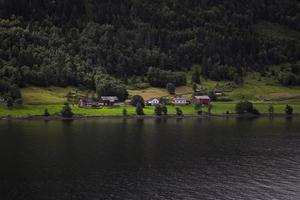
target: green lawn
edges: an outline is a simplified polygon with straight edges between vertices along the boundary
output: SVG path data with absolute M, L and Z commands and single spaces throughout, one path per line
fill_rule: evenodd
M 51 115 L 59 113 L 64 105 L 26 105 L 18 107 L 13 109 L 9 109 L 5 106 L 1 105 L 0 108 L 0 117 L 10 116 L 15 117 L 24 117 L 28 116 L 41 115 L 44 113 L 44 110 L 46 107 Z M 96 115 L 101 116 L 113 115 L 118 116 L 116 115 L 122 115 L 123 108 L 127 108 L 128 115 L 135 115 L 135 107 L 129 106 L 123 106 L 111 108 L 106 107 L 100 109 L 84 108 L 80 108 L 76 105 L 71 105 L 72 110 L 75 114 L 79 115 L 94 116 Z M 231 113 L 235 113 L 235 102 L 214 102 L 213 104 L 212 113 L 217 114 L 223 114 L 228 111 Z M 189 105 L 185 106 L 168 106 L 168 114 L 176 114 L 175 107 L 180 107 L 184 114 L 195 114 L 196 112 L 193 105 Z M 270 103 L 254 102 L 254 106 L 262 113 L 268 113 L 268 108 Z M 274 103 L 275 113 L 283 113 L 286 105 L 285 103 Z M 146 115 L 154 115 L 154 107 L 145 107 L 144 111 Z M 294 113 L 300 113 L 300 103 L 296 104 L 291 104 L 294 109 Z M 208 109 L 204 108 L 205 112 Z

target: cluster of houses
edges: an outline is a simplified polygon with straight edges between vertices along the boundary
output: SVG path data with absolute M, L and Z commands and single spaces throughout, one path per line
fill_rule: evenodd
M 114 96 L 102 96 L 99 101 L 94 101 L 87 98 L 81 98 L 79 101 L 79 107 L 85 107 L 89 108 L 107 106 L 116 106 L 122 104 L 119 101 L 118 97 Z M 202 95 L 204 96 L 195 96 L 190 100 L 187 99 L 182 97 L 176 97 L 172 99 L 170 103 L 174 105 L 187 105 L 192 103 L 194 104 L 198 104 L 209 105 L 211 101 L 210 97 L 206 95 Z M 145 105 L 150 106 L 155 106 L 161 104 L 161 102 L 159 98 L 152 98 L 145 101 Z M 130 104 L 131 100 L 127 100 L 126 99 L 125 104 Z
M 180 105 L 197 104 L 208 105 L 211 103 L 211 98 L 207 95 L 198 95 L 200 96 L 194 95 L 191 99 L 187 99 L 183 97 L 176 97 L 172 99 L 164 98 L 151 98 L 145 101 L 145 105 L 150 106 L 154 106 L 168 102 L 167 103 L 167 104 Z M 131 104 L 131 100 L 129 99 L 124 102 L 120 102 L 118 97 L 116 96 L 101 96 L 99 100 L 100 101 L 94 101 L 88 98 L 81 98 L 79 101 L 79 107 L 83 107 L 90 108 L 95 107 L 112 106 L 116 106 L 120 105 L 124 103 L 127 104 Z M 224 91 L 220 90 L 216 90 L 215 88 L 214 92 L 214 96 L 222 96 Z
M 176 97 L 172 99 L 171 104 L 176 105 L 187 105 L 192 103 L 194 104 L 198 104 L 209 105 L 211 101 L 210 97 L 206 95 L 202 96 L 195 96 L 190 100 L 187 99 L 182 97 Z M 145 102 L 145 105 L 152 106 L 153 106 L 161 104 L 160 100 L 157 98 L 151 98 Z

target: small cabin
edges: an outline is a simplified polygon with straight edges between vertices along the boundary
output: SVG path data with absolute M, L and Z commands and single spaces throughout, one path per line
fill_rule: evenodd
M 188 103 L 187 99 L 183 98 L 174 98 L 173 100 L 173 104 L 178 105 L 187 105 L 189 102 Z
M 194 96 L 193 101 L 194 104 L 198 104 L 209 105 L 211 101 L 210 97 L 206 95 L 202 96 Z
M 88 108 L 95 107 L 100 107 L 101 105 L 101 103 L 97 102 L 91 100 L 86 98 L 83 98 L 79 100 L 79 107 L 90 107 Z
M 222 90 L 216 89 L 213 91 L 215 96 L 223 96 L 224 92 Z
M 152 98 L 146 101 L 146 105 L 151 106 L 159 105 L 160 103 L 159 99 L 155 98 Z
M 117 96 L 101 96 L 101 101 L 104 105 L 109 106 L 114 106 L 119 100 Z
M 0 104 L 6 104 L 6 100 L 4 98 L 0 98 Z

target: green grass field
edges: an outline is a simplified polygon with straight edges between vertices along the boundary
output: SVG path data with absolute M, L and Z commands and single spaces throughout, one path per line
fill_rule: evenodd
M 223 89 L 225 93 L 225 97 L 234 100 L 233 102 L 217 102 L 213 103 L 212 113 L 221 114 L 228 112 L 227 111 L 234 114 L 236 102 L 242 99 L 251 100 L 261 113 L 267 113 L 269 105 L 273 103 L 276 113 L 284 113 L 284 109 L 287 104 L 293 105 L 295 113 L 300 113 L 300 87 L 284 87 L 278 84 L 274 79 L 274 77 L 262 77 L 257 73 L 248 73 L 242 86 L 235 86 L 228 82 L 217 82 L 210 80 L 206 80 L 202 78 L 202 83 L 198 86 L 207 91 L 217 88 Z M 8 109 L 5 105 L 0 106 L 0 117 L 8 116 L 21 117 L 28 116 L 41 115 L 44 113 L 44 109 L 47 108 L 52 115 L 60 112 L 64 104 L 67 100 L 67 94 L 70 92 L 83 96 L 87 95 L 91 96 L 95 92 L 87 91 L 81 91 L 76 88 L 72 87 L 61 88 L 57 87 L 49 87 L 45 88 L 35 87 L 30 87 L 21 89 L 24 105 L 13 109 Z M 122 113 L 124 106 L 112 108 L 92 109 L 79 108 L 75 104 L 71 106 L 74 113 L 80 115 L 122 115 Z M 152 97 L 158 98 L 166 96 L 173 97 L 173 95 L 169 95 L 166 89 L 150 87 L 142 90 L 129 90 L 129 96 L 140 95 L 146 100 Z M 176 88 L 176 92 L 178 96 L 182 96 L 189 99 L 193 93 L 191 84 L 187 84 L 189 85 Z M 193 105 L 180 107 L 184 114 L 194 114 L 196 113 Z M 154 114 L 154 107 L 146 107 L 144 110 L 145 114 L 150 115 Z M 129 115 L 135 115 L 135 108 L 130 106 L 125 106 Z M 168 114 L 175 114 L 175 106 L 168 106 Z
M 5 106 L 0 106 L 0 117 L 4 117 L 8 116 L 15 117 L 19 117 L 36 116 L 43 115 L 45 109 L 46 107 L 51 115 L 59 114 L 63 106 L 58 104 L 56 105 L 26 105 L 14 108 L 15 109 L 9 109 Z M 99 109 L 85 108 L 80 108 L 76 105 L 71 105 L 72 110 L 76 115 L 97 116 L 113 116 L 122 115 L 123 108 L 127 108 L 128 115 L 135 115 L 135 107 L 129 106 L 122 106 L 110 108 L 107 107 Z M 235 108 L 236 102 L 213 102 L 212 114 L 223 114 L 228 111 L 231 113 L 235 113 Z M 196 112 L 193 105 L 188 105 L 186 106 L 168 106 L 168 114 L 176 114 L 175 108 L 178 107 L 183 111 L 183 114 L 196 114 Z M 254 102 L 254 106 L 262 113 L 268 113 L 268 108 L 270 104 L 261 102 Z M 283 113 L 286 105 L 285 103 L 274 103 L 275 113 Z M 154 115 L 154 106 L 151 107 L 145 107 L 143 112 L 147 115 Z M 291 104 L 294 109 L 294 113 L 300 113 L 300 103 L 298 104 Z M 203 110 L 205 111 L 208 109 L 204 108 Z

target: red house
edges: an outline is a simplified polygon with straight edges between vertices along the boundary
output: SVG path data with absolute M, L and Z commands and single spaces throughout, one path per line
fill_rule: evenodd
M 194 104 L 198 104 L 209 105 L 211 100 L 209 96 L 205 95 L 203 96 L 194 96 L 193 100 L 192 100 Z

